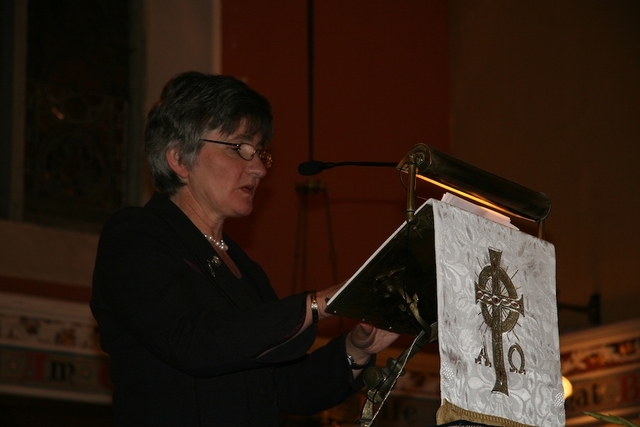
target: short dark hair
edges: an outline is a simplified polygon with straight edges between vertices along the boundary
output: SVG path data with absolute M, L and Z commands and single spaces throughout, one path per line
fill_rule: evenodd
M 267 146 L 273 136 L 273 122 L 270 104 L 268 100 L 241 81 L 231 76 L 213 75 L 192 71 L 176 75 L 164 86 L 160 98 L 150 110 L 145 131 L 145 151 L 155 187 L 160 192 L 169 196 L 174 194 L 184 184 L 167 163 L 166 151 L 177 146 L 181 162 L 191 167 L 204 143 L 200 139 L 209 131 L 218 130 L 227 135 L 233 134 L 242 124 L 246 122 L 248 136 L 259 135 L 262 146 Z

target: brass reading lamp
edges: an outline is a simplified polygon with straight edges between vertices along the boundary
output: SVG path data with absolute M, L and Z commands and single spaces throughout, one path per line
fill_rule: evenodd
M 407 192 L 407 221 L 411 223 L 411 215 L 415 210 L 415 178 L 419 178 L 480 204 L 492 210 L 538 223 L 538 237 L 542 238 L 543 222 L 550 212 L 551 204 L 549 197 L 545 193 L 538 192 L 478 168 L 449 155 L 434 149 L 424 144 L 417 144 L 410 150 L 396 168 L 409 174 L 409 184 Z
M 437 339 L 437 304 L 433 216 L 432 210 L 415 207 L 416 193 L 415 184 L 417 178 L 427 181 L 494 211 L 538 223 L 538 237 L 542 237 L 544 220 L 550 212 L 551 204 L 547 195 L 530 189 L 473 166 L 423 144 L 416 144 L 395 167 L 400 171 L 408 174 L 406 221 L 328 303 L 327 310 L 336 314 L 366 322 L 378 327 L 412 335 L 416 337 L 411 346 L 396 359 L 389 358 L 384 368 L 368 367 L 363 374 L 368 390 L 359 425 L 365 427 L 371 425 L 398 379 L 404 372 L 404 368 L 409 359 L 426 344 Z M 337 164 L 326 163 L 321 165 L 321 170 L 342 164 L 357 164 L 357 162 L 345 162 Z

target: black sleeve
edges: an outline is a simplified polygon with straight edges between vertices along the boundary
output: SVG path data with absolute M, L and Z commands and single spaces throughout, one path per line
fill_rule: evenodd
M 279 407 L 286 412 L 299 415 L 312 415 L 340 404 L 363 387 L 362 372 L 354 379 L 346 358 L 345 334 L 331 340 L 324 346 L 317 349 L 299 361 L 277 368 L 274 373 L 276 383 Z M 375 354 L 369 362 L 369 366 L 375 365 Z
M 306 295 L 302 294 L 266 301 L 247 307 L 236 307 L 216 285 L 212 277 L 198 262 L 179 236 L 161 220 L 144 213 L 142 208 L 131 208 L 109 222 L 101 234 L 94 273 L 91 307 L 99 325 L 103 349 L 108 353 L 116 353 L 125 358 L 133 346 L 141 345 L 151 354 L 165 363 L 189 375 L 205 377 L 219 375 L 263 365 L 264 361 L 258 361 L 258 356 L 275 346 L 281 345 L 271 358 L 280 357 L 280 362 L 302 357 L 311 345 L 315 336 L 315 328 L 309 328 L 294 339 L 290 339 L 300 329 L 306 313 Z

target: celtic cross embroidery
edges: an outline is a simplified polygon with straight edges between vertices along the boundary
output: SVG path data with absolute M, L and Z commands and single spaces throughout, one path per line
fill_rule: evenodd
M 493 364 L 496 375 L 496 380 L 493 390 L 507 395 L 509 394 L 507 377 L 504 358 L 503 339 L 502 335 L 512 330 L 516 325 L 520 315 L 524 316 L 523 296 L 518 297 L 516 289 L 507 273 L 501 266 L 502 251 L 489 248 L 490 264 L 482 269 L 475 284 L 476 302 L 481 304 L 481 311 L 485 323 L 491 331 L 493 359 Z M 524 352 L 518 343 L 511 345 L 508 354 L 508 358 L 511 372 L 525 373 L 525 363 Z M 484 357 L 487 366 L 491 366 L 484 345 L 475 361 L 480 363 Z M 513 352 L 518 352 L 520 359 L 520 366 L 516 367 L 513 361 Z

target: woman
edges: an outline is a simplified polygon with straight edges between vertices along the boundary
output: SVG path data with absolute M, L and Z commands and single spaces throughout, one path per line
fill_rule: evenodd
M 361 369 L 374 363 L 374 354 L 390 345 L 397 336 L 363 324 L 307 355 L 316 335 L 316 322 L 330 315 L 325 312 L 326 301 L 337 288 L 278 299 L 265 274 L 222 230 L 225 219 L 246 216 L 252 212 L 254 193 L 273 161 L 265 149 L 273 133 L 269 101 L 234 78 L 189 72 L 174 77 L 164 88 L 160 99 L 149 113 L 144 145 L 157 192 L 145 206 L 121 209 L 106 223 L 100 239 L 94 273 L 91 307 L 100 327 L 102 348 L 110 355 L 115 426 L 278 426 L 279 411 L 309 416 L 340 403 L 362 387 Z

